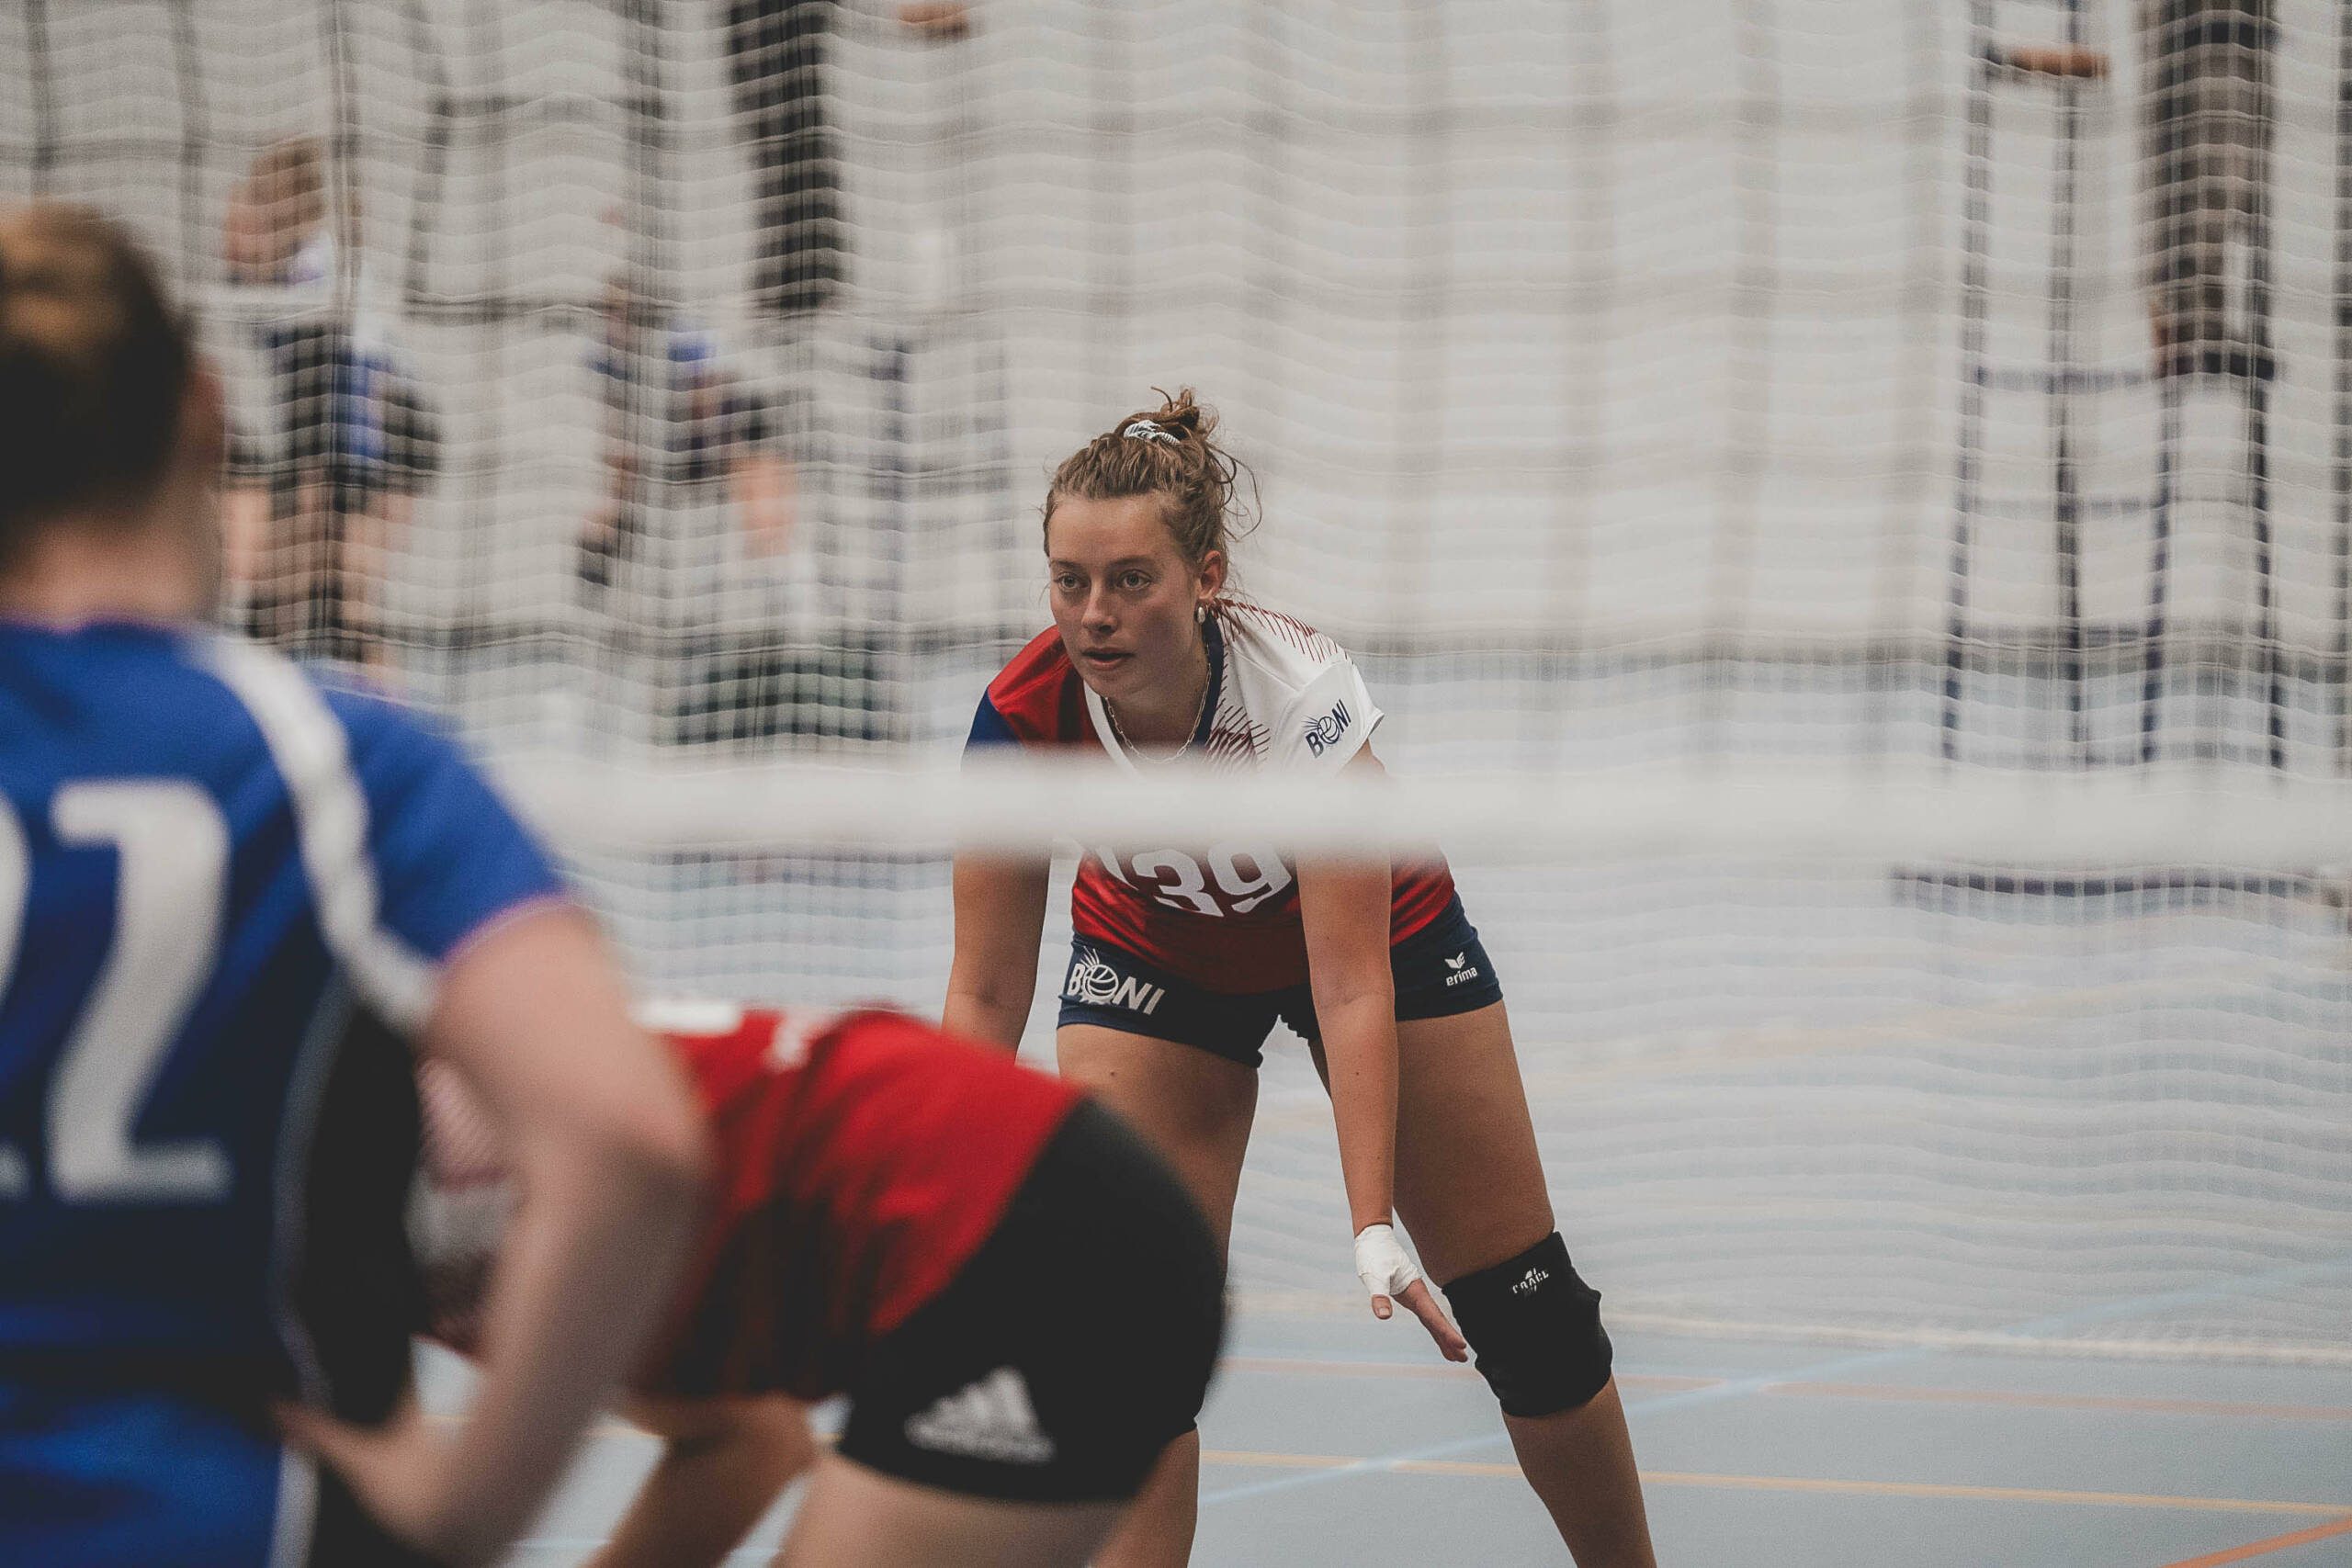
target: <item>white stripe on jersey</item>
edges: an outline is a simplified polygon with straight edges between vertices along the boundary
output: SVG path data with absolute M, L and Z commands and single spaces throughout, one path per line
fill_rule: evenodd
M 317 1477 L 314 1460 L 289 1445 L 280 1447 L 279 1480 L 266 1568 L 308 1568 L 316 1527 Z
M 379 890 L 368 847 L 369 808 L 352 765 L 345 729 L 322 697 L 288 661 L 258 647 L 225 637 L 205 639 L 193 651 L 250 712 L 288 790 L 302 862 L 311 887 L 315 913 L 327 947 L 362 998 L 396 1028 L 413 1036 L 422 1029 L 435 998 L 436 976 L 431 964 L 378 921 Z

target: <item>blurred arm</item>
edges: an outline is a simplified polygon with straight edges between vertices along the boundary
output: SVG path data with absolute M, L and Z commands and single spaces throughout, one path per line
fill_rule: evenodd
M 478 1393 L 453 1441 L 419 1448 L 413 1420 L 380 1433 L 348 1427 L 311 1412 L 289 1413 L 289 1426 L 337 1463 L 379 1517 L 435 1556 L 456 1565 L 489 1562 L 530 1522 L 559 1480 L 590 1419 L 628 1371 L 669 1299 L 695 1222 L 706 1153 L 696 1109 L 666 1050 L 629 1022 L 619 976 L 587 916 L 569 906 L 547 904 L 492 927 L 450 960 L 424 1036 L 425 1048 L 456 1069 L 501 1128 L 521 1198 L 483 1307 Z
M 222 572 L 227 582 L 248 591 L 259 582 L 264 565 L 271 512 L 271 495 L 266 484 L 255 484 L 242 475 L 232 475 L 220 498 L 222 530 Z
M 1017 1051 L 1035 989 L 1049 871 L 1046 862 L 1010 860 L 967 853 L 957 855 L 954 869 L 955 951 L 943 1020 L 946 1031 Z
M 747 540 L 756 553 L 768 556 L 781 555 L 787 548 L 796 517 L 797 498 L 797 470 L 789 461 L 778 454 L 753 449 L 735 457 L 729 467 L 729 483 Z

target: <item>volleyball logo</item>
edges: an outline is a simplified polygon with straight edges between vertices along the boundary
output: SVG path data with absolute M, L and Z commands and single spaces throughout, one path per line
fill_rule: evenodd
M 1123 1008 L 1150 1016 L 1165 995 L 1164 988 L 1122 975 L 1090 947 L 1075 946 L 1070 971 L 1062 994 L 1063 998 L 1092 1006 Z
M 1311 755 L 1318 756 L 1328 748 L 1337 743 L 1347 729 L 1351 720 L 1351 716 L 1344 702 L 1335 704 L 1329 712 L 1309 721 L 1305 728 L 1305 739 Z
M 1065 998 L 1095 1005 L 1108 1005 L 1118 989 L 1120 976 L 1114 968 L 1103 961 L 1094 950 L 1082 946 L 1073 948 L 1073 961 L 1064 992 Z

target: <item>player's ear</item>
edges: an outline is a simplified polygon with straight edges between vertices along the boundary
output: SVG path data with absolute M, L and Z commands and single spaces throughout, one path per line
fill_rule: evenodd
M 1216 597 L 1224 586 L 1227 570 L 1226 558 L 1221 550 L 1210 549 L 1203 558 L 1195 572 L 1199 600 L 1204 604 Z

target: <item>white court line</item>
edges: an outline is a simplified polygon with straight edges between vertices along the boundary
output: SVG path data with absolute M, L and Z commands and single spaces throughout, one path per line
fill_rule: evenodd
M 1736 1072 L 1772 1063 L 1809 1060 L 1830 1055 L 1969 1041 L 1996 1024 L 2099 1014 L 2120 1003 L 2143 1005 L 2164 994 L 2205 992 L 2214 986 L 2244 986 L 2249 980 L 2245 962 L 2234 959 L 2226 965 L 2091 987 L 2048 988 L 1998 1001 L 1938 1004 L 1904 1010 L 1901 1001 L 1890 1001 L 1888 1014 L 1861 1021 L 1814 1026 L 1778 1022 L 1755 1027 L 1702 1030 L 1706 1043 L 1699 1048 L 1623 1055 L 1578 1066 L 1547 1066 L 1542 1063 L 1552 1048 L 1521 1046 L 1521 1078 L 1530 1109 L 1540 1120 L 1544 1107 L 1562 1099 L 1583 1100 L 1596 1087 L 1718 1072 Z M 1260 1113 L 1256 1130 L 1268 1136 L 1329 1126 L 1332 1118 L 1326 1099 L 1310 1097 Z

